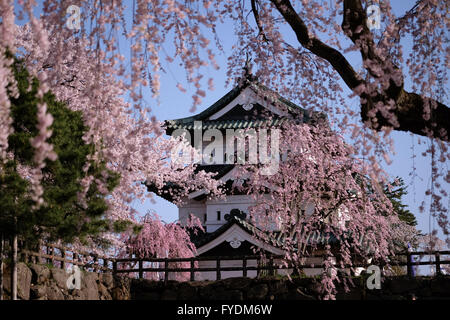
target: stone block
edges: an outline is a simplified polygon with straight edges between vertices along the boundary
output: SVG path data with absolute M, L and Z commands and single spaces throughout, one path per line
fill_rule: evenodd
M 65 297 L 61 288 L 54 283 L 50 283 L 52 284 L 46 286 L 46 294 L 47 300 L 65 300 Z
M 161 300 L 177 300 L 177 292 L 175 290 L 169 289 L 165 289 L 167 290 L 164 290 L 161 296 Z
M 43 284 L 47 282 L 51 277 L 51 273 L 48 267 L 46 266 L 41 265 L 37 264 L 33 264 L 29 267 L 32 273 L 32 283 L 37 284 Z
M 25 263 L 19 262 L 17 265 L 17 295 L 18 299 L 25 300 L 30 300 L 30 293 L 32 278 L 32 272 Z M 11 294 L 11 271 L 9 267 L 4 268 L 4 272 L 3 276 L 4 282 L 3 281 L 5 293 L 9 295 Z
M 53 280 L 54 280 L 58 287 L 65 290 L 68 289 L 67 285 L 67 281 L 70 276 L 70 274 L 66 272 L 66 271 L 62 269 L 52 268 L 51 271 L 51 275 Z
M 268 285 L 266 284 L 259 284 L 252 287 L 247 291 L 247 296 L 246 294 L 247 299 L 254 300 L 260 300 L 265 299 L 269 291 Z

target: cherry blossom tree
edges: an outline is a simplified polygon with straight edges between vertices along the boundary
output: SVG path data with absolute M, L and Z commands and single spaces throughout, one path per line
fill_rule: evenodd
M 196 249 L 194 245 L 191 241 L 188 229 L 203 230 L 201 223 L 197 218 L 191 215 L 188 224 L 183 227 L 176 223 L 164 223 L 157 214 L 153 213 L 148 213 L 139 220 L 138 230 L 125 232 L 121 236 L 125 245 L 119 253 L 119 257 L 136 258 L 187 258 L 196 256 Z M 172 268 L 189 268 L 191 263 L 185 262 L 175 262 L 168 265 Z M 189 280 L 189 273 L 175 272 L 175 279 L 181 281 Z M 144 278 L 151 279 L 157 279 L 156 273 L 146 273 Z M 153 264 L 149 267 L 155 267 Z
M 11 1 L 1 2 L 2 34 L 0 49 L 2 91 L 0 148 L 2 162 L 8 162 L 8 139 L 14 132 L 12 125 L 10 96 L 16 98 L 20 97 L 11 69 L 13 61 L 9 52 L 21 59 L 32 77 L 36 77 L 40 84 L 36 91 L 36 97 L 40 102 L 50 88 L 56 99 L 63 102 L 73 111 L 81 112 L 84 123 L 88 129 L 83 136 L 83 140 L 88 144 L 93 146 L 93 153 L 89 155 L 83 170 L 86 174 L 79 180 L 84 189 L 78 194 L 78 203 L 86 202 L 91 185 L 104 193 L 109 189 L 106 181 L 91 174 L 91 167 L 105 165 L 105 171 L 116 172 L 120 177 L 119 185 L 106 199 L 106 219 L 113 222 L 129 221 L 129 224 L 137 223 L 136 212 L 130 204 L 136 199 L 142 200 L 151 195 L 146 192 L 144 181 L 150 182 L 158 188 L 163 187 L 167 181 L 177 181 L 180 188 L 173 191 L 173 197 L 177 199 L 194 190 L 206 187 L 212 194 L 217 190 L 218 182 L 212 179 L 210 174 L 203 172 L 194 175 L 194 164 L 185 164 L 168 161 L 171 152 L 180 142 L 176 139 L 165 139 L 159 124 L 154 117 L 150 118 L 144 109 L 126 102 L 123 96 L 128 88 L 120 77 L 123 71 L 110 64 L 101 51 L 93 49 L 86 38 L 74 36 L 72 31 L 63 26 L 52 25 L 52 19 L 37 18 L 33 15 L 34 1 L 18 2 L 24 11 L 18 14 L 27 14 L 29 22 L 22 26 L 15 25 L 14 7 Z M 37 129 L 38 133 L 31 142 L 34 155 L 33 165 L 27 169 L 27 178 L 32 184 L 30 195 L 34 205 L 31 210 L 39 210 L 40 206 L 46 205 L 43 195 L 43 173 L 48 161 L 56 160 L 56 156 L 50 143 L 52 118 L 48 112 L 45 103 L 38 103 Z M 119 250 L 124 245 L 115 232 L 104 232 L 100 241 L 115 245 L 114 250 Z M 92 237 L 87 244 L 90 250 L 103 251 L 103 247 L 97 245 L 96 238 Z M 86 243 L 72 239 L 74 248 L 82 248 Z M 62 27 L 66 34 L 60 38 L 58 34 Z
M 323 123 L 314 125 L 290 123 L 281 128 L 280 153 L 286 155 L 275 175 L 261 174 L 262 170 L 255 170 L 254 166 L 246 165 L 237 173 L 237 177 L 248 177 L 244 184 L 238 185 L 245 180 L 236 179 L 235 184 L 253 196 L 256 204 L 250 210 L 251 218 L 261 231 L 258 236 L 269 242 L 273 239 L 279 239 L 275 244 L 283 248 L 287 261 L 292 263 L 297 271 L 302 272 L 302 258 L 320 252 L 325 256 L 324 273 L 322 279 L 324 298 L 334 298 L 336 282 L 343 281 L 346 289 L 348 278 L 339 276 L 332 270 L 354 268 L 355 263 L 371 260 L 374 264 L 389 264 L 389 258 L 406 249 L 407 243 L 412 242 L 417 235 L 415 229 L 399 219 L 379 182 L 369 178 L 370 174 L 360 160 L 354 158 L 352 148 L 344 142 L 343 138 L 333 132 Z M 322 235 L 317 238 L 310 235 Z
M 450 247 L 447 243 L 440 239 L 437 235 L 436 229 L 430 233 L 422 235 L 419 239 L 418 246 L 418 250 L 424 252 L 431 254 L 431 256 L 420 256 L 415 259 L 415 262 L 419 262 L 425 260 L 432 261 L 436 258 L 433 257 L 433 252 L 438 251 L 449 251 Z M 440 266 L 444 274 L 450 274 L 450 267 L 448 264 L 444 264 Z M 436 269 L 432 264 L 428 267 L 430 268 L 429 273 L 434 274 Z
M 365 159 L 355 171 L 370 178 L 371 183 L 388 183 L 388 178 L 381 169 L 383 162 L 389 163 L 393 151 L 392 130 L 410 132 L 416 136 L 430 138 L 430 148 L 426 152 L 432 159 L 431 187 L 427 193 L 432 199 L 431 209 L 448 241 L 449 227 L 447 198 L 450 178 L 446 164 L 449 159 L 448 147 L 449 111 L 445 93 L 448 66 L 447 15 L 448 5 L 443 1 L 419 0 L 403 14 L 396 15 L 389 0 L 380 2 L 380 29 L 372 29 L 367 9 L 371 3 L 363 0 L 299 1 L 281 0 L 216 1 L 137 0 L 132 2 L 107 0 L 71 1 L 46 0 L 42 2 L 42 13 L 38 18 L 35 14 L 36 3 L 32 0 L 13 1 L 3 0 L 0 4 L 2 21 L 0 27 L 0 157 L 5 160 L 9 136 L 12 132 L 7 86 L 14 81 L 9 68 L 12 62 L 4 56 L 6 49 L 23 58 L 31 72 L 42 84 L 38 96 L 50 90 L 72 109 L 81 111 L 90 130 L 85 136 L 86 141 L 97 146 L 92 160 L 106 159 L 109 168 L 120 173 L 122 179 L 109 200 L 111 217 L 135 219 L 136 213 L 129 204 L 135 199 L 144 199 L 147 195 L 141 181 L 151 181 L 161 188 L 166 181 L 176 181 L 187 190 L 206 186 L 213 194 L 218 186 L 205 174 L 193 180 L 193 166 L 169 162 L 170 150 L 178 141 L 162 139 L 160 124 L 152 116 L 143 94 L 147 87 L 156 98 L 161 85 L 159 78 L 166 65 L 179 64 L 186 70 L 186 81 L 194 86 L 191 112 L 199 105 L 206 93 L 202 85 L 210 67 L 217 68 L 216 53 L 225 51 L 218 25 L 225 24 L 233 26 L 235 44 L 228 53 L 226 70 L 230 83 L 239 80 L 245 60 L 251 59 L 258 80 L 306 109 L 325 112 L 333 129 L 340 135 L 350 137 L 352 148 L 348 149 L 336 142 L 329 145 L 345 152 L 348 157 Z M 322 200 L 316 210 L 332 213 L 343 201 L 356 221 L 361 222 L 360 231 L 379 219 L 379 210 L 391 212 L 382 197 L 376 202 L 377 210 L 373 201 L 351 200 L 341 196 L 327 203 Z M 44 106 L 40 106 L 39 136 L 33 144 L 38 162 L 42 165 L 51 155 L 51 145 L 46 144 L 48 123 Z M 336 179 L 328 181 L 336 191 L 361 190 L 361 197 L 365 197 L 364 189 L 336 169 Z M 388 245 L 382 235 L 387 229 L 382 228 L 372 238 L 378 242 L 380 256 L 387 252 Z M 311 157 L 318 160 L 325 156 L 322 142 L 332 143 L 321 138 Z M 323 179 L 326 165 L 333 169 L 331 158 L 324 157 L 324 168 L 317 171 L 316 186 Z M 35 202 L 39 202 L 40 165 L 35 171 Z M 128 59 L 120 50 L 123 39 L 129 49 Z M 80 8 L 80 16 L 73 16 L 67 8 Z M 299 128 L 289 133 L 294 136 L 308 132 Z M 345 161 L 342 166 L 353 172 L 354 167 Z M 175 50 L 168 52 L 163 47 L 169 42 Z M 206 79 L 210 90 L 214 87 L 214 79 Z M 88 187 L 92 180 L 87 178 L 82 182 Z M 410 48 L 401 41 L 410 38 Z M 292 191 L 285 189 L 286 197 L 291 197 Z M 179 82 L 177 88 L 184 92 L 183 84 Z M 367 209 L 370 214 L 362 215 L 362 208 Z M 20 27 L 16 21 L 26 21 Z
M 108 51 L 92 49 L 88 40 L 84 37 L 77 37 L 62 24 L 51 25 L 56 16 L 38 19 L 31 14 L 34 2 L 23 2 L 24 11 L 29 14 L 29 23 L 21 27 L 14 25 L 14 17 L 12 9 L 5 2 L 2 15 L 13 14 L 2 21 L 4 40 L 2 48 L 4 53 L 7 48 L 23 60 L 31 74 L 38 77 L 41 83 L 38 94 L 42 95 L 51 88 L 57 99 L 64 102 L 74 111 L 81 111 L 86 125 L 90 128 L 84 137 L 85 141 L 96 145 L 95 153 L 90 160 L 97 161 L 107 161 L 107 168 L 120 174 L 120 183 L 108 200 L 110 207 L 109 214 L 112 219 L 120 220 L 127 219 L 134 220 L 136 213 L 130 204 L 134 200 L 151 196 L 143 185 L 144 181 L 152 182 L 156 187 L 163 187 L 166 181 L 177 181 L 181 192 L 179 198 L 196 188 L 207 187 L 213 193 L 217 186 L 217 182 L 211 179 L 209 174 L 201 173 L 194 175 L 194 166 L 168 161 L 172 150 L 178 145 L 179 139 L 163 139 L 160 125 L 154 117 L 149 118 L 147 112 L 140 105 L 127 103 L 123 96 L 130 85 L 125 84 L 119 76 L 125 72 L 120 68 L 114 69 L 115 63 L 111 64 L 117 55 L 110 59 L 101 56 Z M 45 119 L 45 110 L 41 108 L 42 120 L 40 135 L 35 139 L 36 157 L 42 164 L 49 155 L 50 147 L 45 142 L 50 135 L 45 129 L 48 124 Z M 2 119 L 2 151 L 7 149 L 7 140 L 3 140 L 12 132 L 8 118 L 8 105 L 7 101 L 2 106 L 5 115 Z M 12 83 L 9 71 L 5 69 L 1 79 L 6 83 Z M 57 3 L 45 3 L 44 13 L 54 15 L 46 11 L 51 10 L 52 6 L 61 6 Z M 88 176 L 82 181 L 86 191 L 94 179 Z M 3 66 L 8 66 L 11 62 L 2 58 Z M 61 31 L 65 33 L 62 37 L 57 34 Z M 65 12 L 66 6 L 60 13 Z M 13 23 L 7 26 L 8 21 Z M 40 197 L 36 196 L 37 203 Z

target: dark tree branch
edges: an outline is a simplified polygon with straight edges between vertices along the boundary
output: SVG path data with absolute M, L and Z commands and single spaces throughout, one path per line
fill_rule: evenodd
M 396 22 L 400 27 L 403 26 L 404 22 L 405 21 L 412 16 L 417 15 L 418 13 L 417 9 L 418 9 L 420 5 L 423 1 L 422 0 L 418 0 L 412 8 L 401 17 L 397 19 L 396 18 Z
M 404 83 L 400 68 L 384 57 L 380 56 L 376 49 L 376 45 L 373 39 L 373 35 L 367 26 L 367 16 L 360 0 L 344 0 L 344 15 L 342 25 L 344 32 L 359 48 L 363 62 L 369 61 L 376 64 L 388 74 L 390 69 L 398 73 L 402 80 L 400 84 L 394 81 L 391 76 L 388 88 L 374 98 L 366 95 L 362 95 L 363 101 L 362 100 L 361 116 L 364 121 L 370 120 L 367 113 L 372 109 L 377 102 L 382 102 L 386 104 L 391 100 L 395 102 L 397 108 L 394 112 L 400 125 L 395 130 L 408 131 L 422 135 L 426 135 L 428 130 L 435 138 L 442 138 L 448 141 L 448 135 L 450 132 L 450 109 L 446 106 L 438 101 L 427 99 L 420 96 L 414 93 L 409 93 L 404 90 Z M 377 129 L 383 126 L 392 126 L 389 121 L 379 114 L 376 114 L 376 126 L 373 120 L 368 123 L 373 128 Z M 430 121 L 423 119 L 425 102 L 431 104 L 432 111 Z M 380 77 L 372 72 L 370 65 L 365 65 L 366 69 L 374 78 Z M 441 132 L 444 128 L 446 133 Z M 417 7 L 417 4 L 412 10 Z
M 307 27 L 302 19 L 297 14 L 289 1 L 285 0 L 272 0 L 272 1 L 288 24 L 289 24 L 295 33 L 301 45 L 316 55 L 328 61 L 339 74 L 349 88 L 353 90 L 359 85 L 364 83 L 363 79 L 358 74 L 340 52 L 322 42 L 318 39 L 309 35 Z
M 269 41 L 266 36 L 263 30 L 262 23 L 261 23 L 257 7 L 257 0 L 251 0 L 251 6 L 253 15 L 255 19 L 255 21 L 258 27 L 259 33 L 259 35 L 261 35 L 264 41 L 268 42 Z
M 364 93 L 360 94 L 361 102 L 361 118 L 367 125 L 376 130 L 380 130 L 383 126 L 392 127 L 394 126 L 378 112 L 374 119 L 369 118 L 369 113 L 379 101 L 384 104 L 394 101 L 396 107 L 393 111 L 398 121 L 398 125 L 394 129 L 400 131 L 407 131 L 424 136 L 430 135 L 449 142 L 450 124 L 450 109 L 445 105 L 435 100 L 423 97 L 417 94 L 404 91 L 403 79 L 400 84 L 390 79 L 388 88 L 374 97 Z M 324 43 L 315 37 L 311 36 L 305 23 L 296 12 L 289 0 L 271 0 L 279 12 L 295 33 L 300 44 L 317 56 L 327 60 L 338 73 L 349 88 L 354 91 L 359 85 L 366 83 L 364 81 L 340 52 Z M 389 60 L 377 53 L 372 33 L 367 26 L 367 17 L 360 0 L 344 0 L 344 15 L 342 25 L 344 32 L 359 48 L 363 61 L 377 64 L 384 70 L 395 70 L 400 73 L 402 71 Z M 423 118 L 425 105 L 431 103 L 431 116 L 428 121 Z M 366 70 L 375 78 L 380 76 L 372 70 L 370 64 L 365 64 Z

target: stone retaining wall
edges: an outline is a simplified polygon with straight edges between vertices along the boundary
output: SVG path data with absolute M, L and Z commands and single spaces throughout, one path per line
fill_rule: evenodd
M 290 280 L 273 278 L 256 279 L 244 278 L 231 278 L 218 281 L 188 282 L 170 282 L 166 285 L 160 282 L 133 279 L 131 285 L 131 299 L 159 300 L 280 300 L 314 300 L 318 298 L 319 283 L 316 279 L 308 278 Z M 343 288 L 339 288 L 336 298 L 340 300 L 406 300 L 414 298 L 419 300 L 430 299 L 450 299 L 450 276 L 436 278 L 420 277 L 412 279 L 405 277 L 387 278 L 382 283 L 382 290 L 370 290 L 366 288 L 365 281 L 361 278 L 355 279 L 355 285 L 350 292 L 345 293 Z
M 97 273 L 81 271 L 80 276 L 80 289 L 68 289 L 67 282 L 70 276 L 66 271 L 58 268 L 49 267 L 44 265 L 32 264 L 28 266 L 23 263 L 18 263 L 18 298 L 24 300 L 126 300 L 130 298 L 130 279 L 125 279 L 121 277 L 114 277 L 108 273 Z M 7 267 L 4 273 L 4 279 L 5 299 L 9 299 L 10 291 L 10 272 Z
M 317 279 L 311 278 L 303 278 L 291 280 L 275 278 L 232 278 L 216 281 L 181 282 L 171 281 L 167 282 L 132 279 L 121 276 L 113 276 L 107 273 L 103 274 L 81 271 L 81 289 L 67 289 L 67 281 L 70 275 L 63 270 L 42 265 L 27 265 L 23 263 L 18 263 L 18 298 L 25 300 L 126 300 L 130 299 L 143 300 L 307 300 L 317 299 L 320 285 Z M 411 279 L 404 277 L 386 278 L 380 290 L 368 290 L 362 277 L 355 279 L 355 286 L 347 294 L 340 288 L 336 298 L 340 300 L 403 300 L 415 298 L 419 300 L 432 299 L 450 299 L 450 275 L 432 278 L 418 277 Z M 9 298 L 10 288 L 9 271 L 6 267 L 4 278 L 5 299 Z

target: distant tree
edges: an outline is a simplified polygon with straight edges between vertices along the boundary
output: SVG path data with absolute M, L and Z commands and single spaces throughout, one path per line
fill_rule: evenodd
M 408 193 L 404 181 L 401 177 L 396 177 L 394 181 L 391 184 L 391 191 L 386 185 L 385 189 L 385 193 L 387 197 L 391 202 L 393 207 L 394 212 L 398 215 L 399 219 L 411 226 L 416 226 L 417 222 L 415 216 L 408 208 L 408 206 L 402 203 L 402 197 Z
M 204 231 L 198 218 L 191 215 L 186 226 L 182 227 L 179 223 L 164 223 L 156 213 L 147 213 L 134 228 L 122 234 L 125 245 L 119 256 L 124 257 L 149 258 L 184 258 L 193 257 L 197 254 L 195 245 L 190 241 L 190 231 L 194 232 L 200 230 Z M 189 262 L 176 262 L 169 265 L 174 268 L 189 268 Z M 174 279 L 181 280 L 189 280 L 189 273 L 177 272 Z M 157 280 L 155 273 L 146 273 L 145 278 Z

